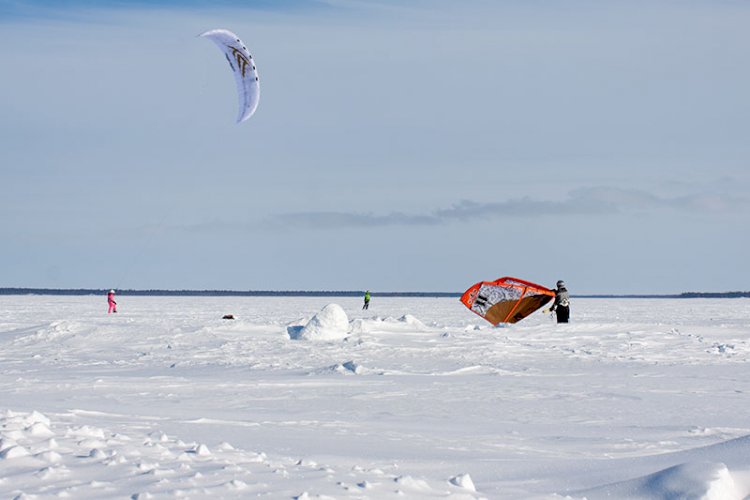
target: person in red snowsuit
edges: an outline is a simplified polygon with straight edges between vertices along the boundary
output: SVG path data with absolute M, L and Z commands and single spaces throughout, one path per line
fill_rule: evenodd
M 108 314 L 111 313 L 117 313 L 117 306 L 114 296 L 115 298 L 115 292 L 114 290 L 110 290 L 107 297 L 109 307 L 108 310 Z

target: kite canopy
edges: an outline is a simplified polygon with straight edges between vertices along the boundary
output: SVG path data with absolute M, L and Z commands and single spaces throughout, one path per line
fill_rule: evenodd
M 215 29 L 203 33 L 199 36 L 211 39 L 224 54 L 234 74 L 239 100 L 239 111 L 237 123 L 241 123 L 251 117 L 257 108 L 259 99 L 259 83 L 258 74 L 251 54 L 237 35 L 230 31 L 222 29 Z
M 501 323 L 515 323 L 525 318 L 554 298 L 555 292 L 542 286 L 526 281 L 510 277 L 504 277 L 495 281 L 476 283 L 463 294 L 460 300 L 468 308 L 494 325 Z

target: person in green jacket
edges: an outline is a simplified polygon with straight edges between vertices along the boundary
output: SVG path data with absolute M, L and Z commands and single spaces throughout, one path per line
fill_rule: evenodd
M 371 297 L 370 291 L 369 290 L 365 292 L 364 299 L 364 304 L 362 309 L 365 310 L 369 309 L 369 305 Z

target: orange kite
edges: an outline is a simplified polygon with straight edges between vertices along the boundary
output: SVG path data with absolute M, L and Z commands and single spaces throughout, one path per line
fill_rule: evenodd
M 555 292 L 543 286 L 512 277 L 504 277 L 495 281 L 476 283 L 463 294 L 460 300 L 468 308 L 494 325 L 501 323 L 515 323 L 525 318 L 543 306 L 555 297 Z

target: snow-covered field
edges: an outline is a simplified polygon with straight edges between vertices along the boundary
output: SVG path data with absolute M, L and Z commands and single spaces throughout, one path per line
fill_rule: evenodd
M 228 498 L 566 498 L 678 498 L 741 499 L 750 496 L 750 300 L 578 299 L 572 305 L 573 324 L 557 325 L 540 312 L 512 327 L 492 328 L 453 299 L 374 298 L 369 311 L 363 311 L 355 298 L 190 298 L 118 297 L 120 313 L 107 316 L 105 297 L 0 296 L 0 498 Z M 349 319 L 344 321 L 335 307 L 303 329 L 308 320 L 330 302 L 341 305 Z M 238 319 L 221 320 L 229 312 Z

